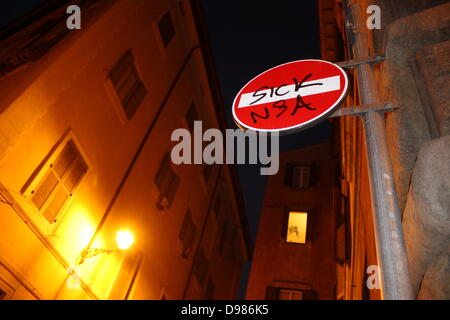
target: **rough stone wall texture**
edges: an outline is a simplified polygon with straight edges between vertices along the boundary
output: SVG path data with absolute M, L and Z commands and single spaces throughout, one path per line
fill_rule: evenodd
M 450 288 L 449 284 L 450 280 L 449 278 L 450 270 L 450 247 L 441 253 L 429 266 L 424 276 L 420 290 L 417 299 L 424 300 L 450 300 Z
M 447 41 L 450 37 L 450 2 L 397 20 L 389 25 L 387 32 L 386 45 L 387 60 L 381 65 L 380 80 L 380 93 L 384 100 L 400 107 L 397 111 L 387 115 L 386 123 L 389 147 L 394 170 L 394 176 L 401 210 L 403 210 L 409 187 L 411 175 L 420 145 L 433 138 L 432 132 L 427 121 L 428 117 L 427 110 L 421 103 L 422 80 L 418 79 L 416 55 L 424 47 Z
M 414 170 L 403 218 L 404 233 L 407 251 L 410 274 L 414 290 L 418 292 L 423 279 L 421 298 L 434 296 L 439 299 L 446 298 L 442 296 L 449 289 L 449 280 L 441 284 L 437 280 L 444 276 L 443 273 L 446 269 L 444 258 L 438 258 L 449 247 L 450 239 L 450 135 L 427 142 L 421 147 Z M 441 263 L 437 267 L 435 261 Z
M 427 121 L 434 137 L 450 135 L 450 40 L 425 47 L 418 52 L 416 59 L 421 82 L 419 84 L 425 92 L 423 96 L 422 103 L 428 117 Z

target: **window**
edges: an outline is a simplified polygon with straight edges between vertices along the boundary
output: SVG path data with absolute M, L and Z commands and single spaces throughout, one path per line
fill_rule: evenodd
M 186 259 L 190 251 L 195 238 L 196 228 L 194 223 L 192 219 L 190 210 L 188 209 L 186 212 L 181 229 L 179 233 L 179 238 L 181 245 L 181 252 L 183 257 Z
M 204 252 L 203 248 L 200 248 L 200 249 L 196 264 L 194 271 L 194 275 L 197 281 L 201 288 L 203 288 L 205 284 L 207 273 L 208 275 L 209 263 L 204 253 Z
M 147 90 L 146 88 L 140 79 L 134 63 L 134 57 L 131 50 L 128 50 L 120 59 L 118 63 L 114 67 L 109 75 L 109 78 L 112 83 L 126 115 L 128 119 L 131 119 L 147 94 Z
M 171 165 L 171 161 L 170 154 L 166 153 L 162 161 L 155 177 L 155 184 L 159 192 L 157 203 L 158 209 L 163 210 L 169 209 L 171 206 L 180 183 L 180 180 L 178 176 L 173 170 Z
M 308 218 L 308 214 L 305 212 L 290 211 L 289 214 L 287 230 L 286 241 L 289 243 L 298 243 L 302 244 L 306 243 L 307 223 Z
M 317 292 L 313 290 L 302 290 L 291 288 L 283 288 L 268 286 L 266 290 L 265 300 L 317 300 Z
M 293 168 L 292 181 L 292 187 L 305 189 L 309 187 L 310 185 L 310 167 L 308 166 L 296 166 Z
M 303 300 L 303 291 L 299 290 L 281 289 L 278 292 L 278 299 L 281 300 Z
M 54 162 L 49 165 L 49 169 L 35 189 L 31 191 L 31 200 L 47 220 L 50 223 L 56 222 L 56 217 L 70 197 L 72 197 L 75 190 L 87 171 L 87 165 L 73 141 L 69 140 L 62 151 Z
M 175 34 L 175 30 L 170 12 L 171 11 L 167 11 L 167 13 L 161 18 L 157 24 L 161 39 L 163 44 L 166 49 L 173 38 L 174 38 Z
M 211 278 L 211 274 L 208 279 L 208 280 L 204 296 L 205 301 L 206 300 L 212 300 L 214 296 L 215 289 L 212 277 Z
M 194 127 L 194 121 L 199 120 L 199 118 L 197 106 L 194 100 L 191 103 L 185 116 L 190 132 L 193 133 Z

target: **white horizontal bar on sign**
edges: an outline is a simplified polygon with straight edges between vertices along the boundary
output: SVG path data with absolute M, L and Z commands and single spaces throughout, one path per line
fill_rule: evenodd
M 283 95 L 277 95 L 275 94 L 270 98 L 271 89 L 260 90 L 256 96 L 253 95 L 257 92 L 246 93 L 242 95 L 239 104 L 238 108 L 250 107 L 256 105 L 275 102 L 281 100 L 287 100 L 296 98 L 299 95 L 303 97 L 306 96 L 329 92 L 333 91 L 340 90 L 340 75 L 330 77 L 306 82 L 301 85 L 303 86 L 312 85 L 307 87 L 301 88 L 295 91 L 295 84 L 285 86 L 279 89 L 282 91 Z M 321 85 L 313 85 L 313 84 L 321 83 Z M 262 94 L 265 97 L 261 98 Z

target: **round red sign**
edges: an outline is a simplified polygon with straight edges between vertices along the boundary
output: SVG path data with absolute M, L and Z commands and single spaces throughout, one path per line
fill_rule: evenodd
M 342 68 L 330 62 L 321 60 L 300 60 L 277 66 L 266 71 L 255 77 L 242 88 L 234 100 L 232 110 L 235 121 L 240 128 L 258 131 L 298 131 L 313 126 L 334 112 L 347 93 L 348 83 L 348 77 Z

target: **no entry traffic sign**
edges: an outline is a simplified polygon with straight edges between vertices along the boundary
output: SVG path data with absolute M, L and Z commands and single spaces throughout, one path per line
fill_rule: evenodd
M 240 128 L 260 131 L 272 131 L 289 132 L 298 131 L 317 124 L 335 111 L 347 93 L 348 83 L 348 77 L 342 68 L 330 62 L 321 60 L 300 60 L 277 66 L 266 71 L 255 77 L 241 89 L 234 100 L 232 109 L 234 120 Z

